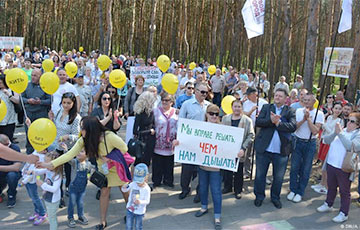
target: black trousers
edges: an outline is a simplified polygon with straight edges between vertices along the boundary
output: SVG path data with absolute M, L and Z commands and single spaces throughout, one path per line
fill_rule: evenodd
M 182 164 L 181 173 L 181 184 L 182 192 L 189 192 L 190 190 L 190 184 L 192 179 L 195 179 L 196 175 L 197 177 L 198 166 L 196 165 L 186 164 Z M 196 190 L 198 195 L 199 185 L 200 184 L 198 184 Z
M 15 129 L 15 122 L 14 124 L 2 125 L 0 125 L 0 134 L 4 134 L 4 135 L 8 136 L 8 137 L 12 143 L 13 141 L 13 137 Z
M 233 186 L 234 188 L 234 192 L 237 194 L 242 192 L 243 186 L 243 170 L 244 164 L 243 162 L 239 162 L 239 164 L 237 172 L 227 171 L 229 170 L 224 170 L 224 189 L 228 190 L 232 190 Z
M 165 156 L 154 153 L 152 159 L 152 180 L 155 186 L 159 186 L 162 182 L 168 185 L 172 185 L 174 181 L 174 173 L 173 175 L 174 169 L 174 155 L 169 156 Z
M 140 163 L 145 163 L 149 168 L 151 161 L 152 157 L 154 153 L 155 141 L 156 141 L 155 136 L 156 135 L 147 136 L 149 137 L 144 138 L 145 146 L 145 150 L 144 155 L 140 158 L 136 158 L 134 165 L 136 166 L 136 165 Z

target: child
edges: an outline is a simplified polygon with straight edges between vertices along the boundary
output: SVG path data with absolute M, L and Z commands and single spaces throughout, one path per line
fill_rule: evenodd
M 150 188 L 146 182 L 147 177 L 148 173 L 148 168 L 145 163 L 141 163 L 136 165 L 134 171 L 134 176 L 133 181 L 129 184 L 125 184 L 122 188 L 122 192 L 130 192 L 130 194 L 126 208 L 127 208 L 126 223 L 126 230 L 132 230 L 135 221 L 135 230 L 142 230 L 143 220 L 144 215 L 146 211 L 146 207 L 150 202 Z
M 27 192 L 29 196 L 32 200 L 35 210 L 34 214 L 27 219 L 30 221 L 34 221 L 33 224 L 35 225 L 39 225 L 45 221 L 46 219 L 46 212 L 43 204 L 39 197 L 37 189 L 36 180 L 36 175 L 38 175 L 45 174 L 46 170 L 47 169 L 37 169 L 34 164 L 32 164 L 26 163 L 22 169 L 22 173 L 23 179 L 21 183 L 25 185 Z M 48 149 L 39 152 L 35 151 L 31 154 L 38 156 L 39 158 L 39 162 L 43 162 L 45 157 L 45 155 L 48 151 Z
M 86 160 L 87 157 L 83 149 L 76 158 L 69 162 L 71 166 L 71 182 L 69 186 L 69 194 L 68 217 L 68 227 L 72 228 L 76 227 L 76 223 L 73 216 L 74 212 L 74 208 L 77 204 L 78 217 L 78 221 L 80 224 L 87 225 L 88 221 L 83 212 L 83 199 L 85 195 L 85 190 L 87 183 L 87 175 L 92 168 L 92 166 L 89 161 Z
M 60 200 L 61 194 L 60 187 L 62 179 L 63 170 L 63 166 L 61 165 L 52 170 L 45 170 L 46 177 L 44 181 L 36 179 L 36 184 L 41 187 L 44 191 L 43 197 L 47 211 L 48 215 L 48 219 L 50 226 L 50 230 L 57 230 L 57 226 L 58 226 L 56 213 L 59 207 Z M 52 160 L 56 159 L 59 155 L 57 152 L 53 151 L 46 154 L 45 158 L 45 162 L 49 162 Z

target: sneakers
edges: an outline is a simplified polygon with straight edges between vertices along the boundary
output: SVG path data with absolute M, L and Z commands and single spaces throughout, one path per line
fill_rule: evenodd
M 311 185 L 311 187 L 312 189 L 324 187 L 323 185 L 319 183 L 320 184 Z
M 299 194 L 296 194 L 293 199 L 292 201 L 296 203 L 297 203 L 301 202 L 302 198 Z
M 35 225 L 39 225 L 46 221 L 46 217 L 48 216 L 45 215 L 43 216 L 38 216 L 35 220 L 33 224 Z
M 79 223 L 83 225 L 88 225 L 88 219 L 84 216 L 80 217 L 79 217 L 77 221 Z
M 34 213 L 33 215 L 28 218 L 28 221 L 33 221 L 40 216 L 39 215 L 38 213 Z
M 12 208 L 15 207 L 16 203 L 16 197 L 9 195 L 8 197 L 7 206 L 8 208 Z
M 345 222 L 348 218 L 348 216 L 344 216 L 346 215 L 344 213 L 340 211 L 338 215 L 331 220 L 337 223 L 340 223 Z
M 333 207 L 329 207 L 327 203 L 325 201 L 321 206 L 316 209 L 317 211 L 322 213 L 326 212 L 330 212 L 334 210 Z
M 318 187 L 314 189 L 314 191 L 320 194 L 325 194 L 326 195 L 328 191 L 326 187 Z
M 290 192 L 287 196 L 287 198 L 290 202 L 291 201 L 294 199 L 295 195 L 295 193 L 294 192 Z
M 68 224 L 67 222 L 68 227 L 73 228 L 77 227 L 76 226 L 76 223 L 74 219 L 75 218 L 71 218 L 69 219 L 68 220 Z

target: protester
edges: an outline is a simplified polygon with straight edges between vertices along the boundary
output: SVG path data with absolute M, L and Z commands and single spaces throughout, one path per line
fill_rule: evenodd
M 282 88 L 285 89 L 289 94 L 289 85 L 284 81 L 286 81 L 286 77 L 285 76 L 281 76 L 278 83 L 276 84 L 274 88 L 274 93 L 278 88 Z
M 145 148 L 144 155 L 140 158 L 136 158 L 135 165 L 140 163 L 144 163 L 149 167 L 154 150 L 156 138 L 155 135 L 155 121 L 153 109 L 153 106 L 156 100 L 156 98 L 152 93 L 147 91 L 141 94 L 138 99 L 135 103 L 134 107 L 135 119 L 133 130 L 133 135 L 137 137 L 145 143 Z
M 264 98 L 267 98 L 268 97 L 268 93 L 270 89 L 270 83 L 267 79 L 267 74 L 263 72 L 261 72 L 260 75 L 261 80 L 260 81 L 260 88 L 263 90 L 264 94 Z
M 301 201 L 305 191 L 310 175 L 312 166 L 312 162 L 316 149 L 316 143 L 317 135 L 321 127 L 324 123 L 324 116 L 323 112 L 319 110 L 315 122 L 315 117 L 316 109 L 313 107 L 315 103 L 316 99 L 312 93 L 308 93 L 304 98 L 303 101 L 305 105 L 305 108 L 299 109 L 296 110 L 296 116 L 297 128 L 294 134 L 295 138 L 295 148 L 293 152 L 291 160 L 290 181 L 290 192 L 287 197 L 288 200 L 297 203 Z
M 341 90 L 337 91 L 336 95 L 335 96 L 335 102 L 340 102 L 344 105 L 348 103 L 348 101 L 344 99 L 344 95 L 343 91 L 339 91 Z
M 298 93 L 297 88 L 296 90 L 295 88 L 291 90 L 288 97 L 287 96 L 286 102 L 285 104 L 289 106 L 294 103 L 298 102 Z
M 302 76 L 298 74 L 296 76 L 296 81 L 293 85 L 293 89 L 295 89 L 299 90 L 303 89 L 304 85 L 304 83 L 302 79 Z
M 228 171 L 224 171 L 224 187 L 222 191 L 223 195 L 232 191 L 234 187 L 235 199 L 241 199 L 241 195 L 243 188 L 243 172 L 244 162 L 246 157 L 245 154 L 247 150 L 251 145 L 254 140 L 255 134 L 251 119 L 243 114 L 242 105 L 241 100 L 234 100 L 232 103 L 232 109 L 233 113 L 225 116 L 222 119 L 222 124 L 230 126 L 242 128 L 244 129 L 243 140 L 241 148 L 239 152 L 240 155 L 238 168 L 237 172 Z
M 328 191 L 326 200 L 323 205 L 317 208 L 317 212 L 327 212 L 332 211 L 338 188 L 339 188 L 341 205 L 339 214 L 331 220 L 337 223 L 341 223 L 347 220 L 349 212 L 351 199 L 350 189 L 351 183 L 354 179 L 354 173 L 350 173 L 342 171 L 342 165 L 347 151 L 351 151 L 352 147 L 356 152 L 360 151 L 360 134 L 359 130 L 360 126 L 360 113 L 351 113 L 349 117 L 349 122 L 347 128 L 343 129 L 340 123 L 336 123 L 334 132 L 324 137 L 324 142 L 331 145 L 325 163 L 327 174 Z
M 116 148 L 120 150 L 123 154 L 127 152 L 127 146 L 120 137 L 105 128 L 96 117 L 87 116 L 81 119 L 81 136 L 73 147 L 67 153 L 48 163 L 40 163 L 39 166 L 51 169 L 55 168 L 73 159 L 84 147 L 87 157 L 90 159 L 96 159 L 97 165 L 101 165 L 104 164 L 104 159 L 109 152 Z M 99 230 L 105 229 L 107 225 L 106 218 L 109 202 L 109 198 L 111 187 L 120 187 L 125 184 L 119 177 L 114 166 L 108 169 L 109 172 L 106 176 L 108 182 L 106 187 L 101 188 L 100 205 L 100 224 L 95 227 Z M 127 203 L 128 193 L 122 193 Z M 102 167 L 99 167 L 99 171 L 103 173 Z
M 126 119 L 129 116 L 134 116 L 134 105 L 137 100 L 141 94 L 145 91 L 144 86 L 145 79 L 144 78 L 142 75 L 139 75 L 135 77 L 135 87 L 131 88 L 126 96 L 124 104 L 124 110 L 125 114 L 124 115 Z
M 188 100 L 194 98 L 194 84 L 190 81 L 188 81 L 185 85 L 185 93 L 180 95 L 176 100 L 175 108 L 179 109 L 181 108 L 183 103 Z
M 300 92 L 299 97 L 299 101 L 294 103 L 290 105 L 291 107 L 292 108 L 296 110 L 300 108 L 304 108 L 305 107 L 304 98 L 308 92 L 308 90 L 306 89 L 301 89 Z
M 218 68 L 216 71 L 215 75 L 211 77 L 210 82 L 211 82 L 212 90 L 214 95 L 213 102 L 215 104 L 219 107 L 221 106 L 221 102 L 222 96 L 225 86 L 225 79 L 221 74 L 221 70 Z
M 321 107 L 325 117 L 326 118 L 330 115 L 332 114 L 332 110 L 334 105 L 335 100 L 335 96 L 330 94 L 326 96 L 326 103 L 323 105 Z
M 192 72 L 189 68 L 187 71 L 186 77 L 182 78 L 181 82 L 180 83 L 180 89 L 183 90 L 185 89 L 186 85 L 187 82 L 191 82 L 191 83 L 195 84 L 195 80 L 196 81 L 194 77 L 193 79 L 193 70 Z
M 352 103 L 348 103 L 344 105 L 343 108 L 342 114 L 344 122 L 344 128 L 346 128 L 349 120 L 349 116 L 353 111 L 353 105 Z
M 167 186 L 174 187 L 174 154 L 172 150 L 172 142 L 176 139 L 177 129 L 177 124 L 178 116 L 176 113 L 176 109 L 171 106 L 174 104 L 174 97 L 164 91 L 161 95 L 161 99 L 162 105 L 155 109 L 154 112 L 155 124 L 156 142 L 152 159 L 152 175 L 153 187 L 158 187 L 162 183 Z

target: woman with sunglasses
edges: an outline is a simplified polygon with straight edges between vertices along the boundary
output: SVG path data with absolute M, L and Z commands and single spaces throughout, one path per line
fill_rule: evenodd
M 98 102 L 98 107 L 94 109 L 91 115 L 96 117 L 100 120 L 101 124 L 108 128 L 110 130 L 116 133 L 120 128 L 121 124 L 119 119 L 120 113 L 117 109 L 113 110 L 113 100 L 110 92 L 105 91 L 101 93 Z
M 163 184 L 170 187 L 174 187 L 173 183 L 174 179 L 173 173 L 174 167 L 174 157 L 172 149 L 172 141 L 176 139 L 178 115 L 176 113 L 176 109 L 172 107 L 175 101 L 174 96 L 164 92 L 161 95 L 161 106 L 154 109 L 155 125 L 156 140 L 154 152 L 152 159 L 152 179 L 154 188 Z
M 335 100 L 335 96 L 330 94 L 328 94 L 326 98 L 326 103 L 321 107 L 323 111 L 325 118 L 328 118 L 326 117 L 332 114 L 332 109 L 334 105 Z
M 126 153 L 128 149 L 123 140 L 117 135 L 109 130 L 101 124 L 98 118 L 92 116 L 88 116 L 81 119 L 81 136 L 73 147 L 67 153 L 52 161 L 47 163 L 43 162 L 37 164 L 38 167 L 47 168 L 51 170 L 71 160 L 84 149 L 88 158 L 91 160 L 96 160 L 97 165 L 103 165 L 105 157 L 115 148 L 119 149 L 122 153 Z M 106 177 L 108 182 L 106 187 L 101 188 L 100 205 L 100 224 L 96 225 L 96 230 L 104 230 L 107 226 L 106 217 L 109 204 L 109 196 L 112 187 L 118 187 L 121 192 L 121 187 L 126 183 L 120 179 L 115 167 L 111 167 Z M 125 204 L 127 203 L 128 193 L 122 193 L 125 200 Z M 101 166 L 99 170 L 103 173 Z
M 59 154 L 64 154 L 64 149 L 62 146 L 63 142 L 69 149 L 73 146 L 78 138 L 80 130 L 80 122 L 81 118 L 77 111 L 77 101 L 75 95 L 70 92 L 62 95 L 61 102 L 60 110 L 54 115 L 51 110 L 49 113 L 49 117 L 54 123 L 56 127 L 57 131 L 57 135 L 54 143 L 56 150 Z M 65 186 L 67 191 L 70 184 L 71 178 L 71 165 L 67 163 L 64 166 L 66 178 L 66 182 Z M 64 195 L 63 189 L 61 185 L 61 195 L 60 208 L 65 206 Z
M 326 167 L 327 175 L 328 192 L 326 200 L 323 205 L 317 208 L 317 212 L 328 212 L 333 211 L 333 206 L 337 193 L 338 186 L 340 191 L 340 200 L 341 205 L 339 214 L 331 220 L 337 223 L 341 223 L 347 220 L 350 207 L 351 197 L 350 191 L 351 183 L 354 179 L 355 173 L 347 173 L 342 170 L 342 165 L 347 151 L 351 151 L 352 147 L 354 148 L 355 152 L 360 152 L 360 113 L 351 113 L 349 116 L 349 121 L 346 128 L 344 130 L 340 123 L 336 123 L 334 131 L 330 134 L 323 137 L 326 144 L 331 144 L 323 166 Z
M 119 117 L 121 117 L 123 113 L 123 106 L 122 101 L 119 95 L 118 94 L 118 89 L 114 87 L 110 84 L 108 84 L 105 90 L 107 92 L 109 92 L 113 102 L 112 105 L 112 107 L 114 111 L 117 110 L 119 111 Z

